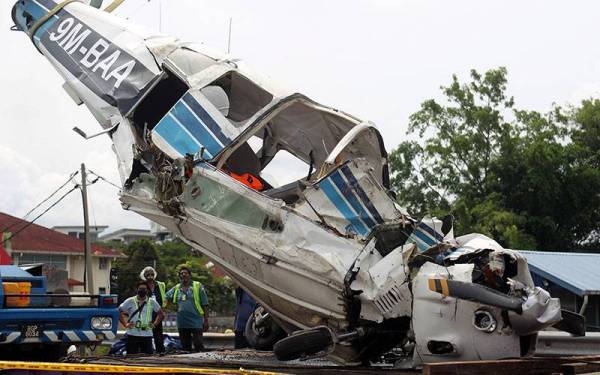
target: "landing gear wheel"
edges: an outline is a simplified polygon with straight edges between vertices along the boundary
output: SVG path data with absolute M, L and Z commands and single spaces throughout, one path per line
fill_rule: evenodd
M 67 356 L 68 346 L 64 344 L 53 344 L 46 346 L 40 354 L 43 360 L 53 362 L 57 362 L 62 358 Z
M 297 359 L 303 356 L 309 356 L 325 350 L 332 344 L 332 338 L 330 333 L 326 330 L 314 329 L 313 330 L 299 331 L 277 342 L 274 347 L 273 351 L 278 360 L 287 361 Z
M 285 332 L 273 319 L 268 312 L 266 312 L 262 306 L 259 306 L 250 317 L 247 322 L 244 333 L 249 346 L 257 350 L 263 350 L 268 351 L 272 350 L 275 343 L 286 336 Z

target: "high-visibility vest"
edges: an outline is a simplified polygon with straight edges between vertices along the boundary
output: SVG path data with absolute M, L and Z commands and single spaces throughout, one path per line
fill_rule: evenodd
M 151 321 L 152 317 L 152 311 L 151 302 L 149 298 L 148 298 L 145 303 L 146 303 L 144 307 L 146 309 L 145 320 L 144 318 L 143 311 L 138 311 L 139 320 L 140 324 L 135 323 L 135 328 L 142 330 L 146 330 L 149 328 L 148 326 Z M 135 305 L 136 311 L 139 309 L 139 303 L 137 299 L 137 297 L 133 296 L 135 297 L 132 297 Z
M 159 281 L 155 281 L 158 286 L 159 292 L 161 296 L 162 306 L 163 307 L 167 306 L 166 305 L 166 286 L 164 282 Z
M 201 283 L 197 281 L 193 281 L 192 284 L 193 297 L 195 306 L 197 310 L 201 316 L 204 316 L 204 311 L 200 303 L 200 290 L 202 285 Z M 173 303 L 177 305 L 177 300 L 180 289 L 180 284 L 176 284 L 173 296 Z

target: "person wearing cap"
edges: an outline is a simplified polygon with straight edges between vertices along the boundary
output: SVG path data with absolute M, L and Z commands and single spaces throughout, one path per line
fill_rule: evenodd
M 148 297 L 148 285 L 146 281 L 139 281 L 137 284 L 137 295 L 126 299 L 119 307 L 120 317 L 121 324 L 126 328 L 127 338 L 126 346 L 127 354 L 134 354 L 140 353 L 153 354 L 152 341 L 153 336 L 152 329 L 160 324 L 164 316 L 161 306 L 155 300 Z M 156 318 L 152 319 L 153 313 L 156 313 Z
M 166 305 L 166 283 L 156 280 L 157 273 L 153 267 L 147 266 L 140 273 L 140 278 L 148 283 L 148 296 L 156 301 L 163 309 Z M 156 352 L 161 353 L 165 352 L 163 329 L 162 324 L 154 326 L 153 335 Z M 156 317 L 153 314 L 153 319 Z
M 166 297 L 168 302 L 177 305 L 177 326 L 182 347 L 186 351 L 192 351 L 192 343 L 196 352 L 204 350 L 202 339 L 203 331 L 208 330 L 208 299 L 203 286 L 199 281 L 192 281 L 190 270 L 185 266 L 180 268 L 179 275 L 181 282 L 167 292 Z

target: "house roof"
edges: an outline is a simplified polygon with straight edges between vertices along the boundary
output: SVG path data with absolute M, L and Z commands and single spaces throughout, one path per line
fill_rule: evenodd
M 53 226 L 51 229 L 59 231 L 78 231 L 83 232 L 84 228 L 84 226 L 78 225 L 61 225 L 59 226 Z M 90 225 L 90 231 L 92 232 L 96 232 L 98 233 L 104 231 L 109 226 L 105 225 Z
M 67 235 L 36 224 L 31 224 L 9 241 L 13 251 L 17 251 L 47 253 L 63 253 L 84 254 L 84 243 L 83 241 Z M 25 227 L 29 222 L 13 216 L 0 212 L 0 232 L 6 231 L 15 233 Z M 122 257 L 122 253 L 116 250 L 92 244 L 91 249 L 92 255 L 97 256 Z
M 534 251 L 519 251 L 527 258 L 529 266 L 531 272 L 540 276 L 580 296 L 598 294 L 600 294 L 600 260 L 600 254 L 582 253 L 550 252 Z
M 154 237 L 154 234 L 148 229 L 123 228 L 113 232 L 100 236 L 100 240 L 108 240 L 125 236 L 136 236 L 152 238 Z

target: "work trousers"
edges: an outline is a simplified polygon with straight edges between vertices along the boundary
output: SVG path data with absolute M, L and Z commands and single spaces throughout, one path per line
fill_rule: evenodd
M 178 328 L 179 336 L 183 351 L 184 350 L 192 353 L 192 342 L 194 347 L 194 352 L 204 351 L 204 349 L 202 337 L 203 333 L 202 329 Z
M 137 354 L 142 353 L 149 354 L 153 354 L 152 340 L 152 336 L 136 336 L 128 335 L 127 337 L 126 346 L 127 354 Z
M 243 331 L 235 331 L 234 346 L 235 349 L 238 349 L 247 348 L 249 345 Z
M 153 335 L 155 347 L 157 353 L 164 353 L 165 351 L 164 341 L 163 330 L 162 322 L 155 327 L 154 327 L 153 331 Z

